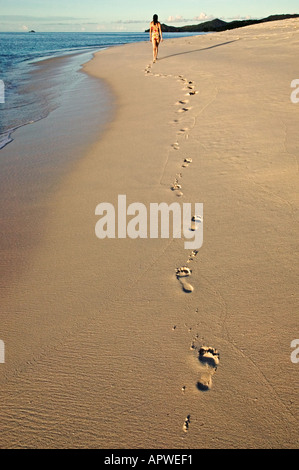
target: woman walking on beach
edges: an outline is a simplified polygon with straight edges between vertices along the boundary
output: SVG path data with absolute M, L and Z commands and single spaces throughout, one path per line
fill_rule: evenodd
M 155 14 L 153 17 L 153 20 L 150 24 L 150 41 L 152 42 L 153 46 L 153 62 L 155 63 L 157 59 L 158 51 L 158 47 L 161 41 L 163 41 L 162 35 L 162 31 L 160 22 L 158 20 L 158 15 Z

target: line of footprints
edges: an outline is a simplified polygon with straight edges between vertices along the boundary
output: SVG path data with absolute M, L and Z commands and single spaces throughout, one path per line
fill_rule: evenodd
M 218 366 L 220 357 L 219 353 L 216 349 L 199 344 L 199 336 L 197 333 L 192 340 L 190 348 L 196 358 L 199 369 L 199 376 L 195 387 L 200 391 L 204 392 L 210 390 L 212 383 L 212 378 L 216 371 Z M 189 293 L 193 293 L 194 287 L 190 284 L 189 279 L 192 274 L 191 264 L 198 255 L 198 250 L 193 250 L 186 261 L 185 265 L 176 269 L 176 276 L 184 292 Z M 180 179 L 184 176 L 180 172 L 176 177 L 170 189 L 179 197 L 183 196 Z M 185 83 L 185 88 L 190 96 L 196 94 L 194 82 L 186 79 L 181 76 L 178 78 Z M 191 220 L 191 226 L 190 230 L 195 231 L 203 221 L 202 216 L 195 214 Z M 181 100 L 176 103 L 178 105 L 185 105 L 177 111 L 180 113 L 187 112 L 190 108 L 186 107 L 190 100 Z M 183 430 L 185 434 L 189 431 L 191 420 L 191 415 L 187 415 L 183 425 Z M 182 168 L 188 168 L 192 162 L 192 158 L 184 158 L 182 164 Z M 188 139 L 187 128 L 182 128 L 179 132 L 180 136 L 185 133 Z M 179 150 L 179 143 L 175 142 L 171 147 L 175 150 Z M 182 386 L 182 393 L 186 393 L 186 386 Z M 188 330 L 191 332 L 191 328 Z
M 193 338 L 190 345 L 190 349 L 193 354 L 198 366 L 198 379 L 196 385 L 196 389 L 202 392 L 206 392 L 210 390 L 212 386 L 212 378 L 217 370 L 218 365 L 220 360 L 220 356 L 219 352 L 215 349 L 204 345 L 200 345 L 200 339 L 197 333 Z M 183 429 L 184 433 L 187 433 L 189 429 L 191 421 L 191 415 L 189 414 L 186 418 L 183 424 Z M 186 392 L 187 388 L 185 385 L 181 388 L 183 394 L 187 393 Z M 175 330 L 178 328 L 174 325 L 173 330 Z M 189 332 L 191 332 L 193 328 L 189 328 Z M 184 327 L 187 327 L 186 323 Z
M 199 367 L 199 376 L 195 387 L 200 391 L 204 392 L 210 390 L 212 385 L 212 378 L 216 371 L 220 360 L 220 354 L 216 349 L 199 344 L 199 335 L 196 333 L 191 342 L 190 349 L 195 356 Z M 176 269 L 176 277 L 185 293 L 193 293 L 194 287 L 188 282 L 192 272 L 190 266 L 198 254 L 198 250 L 193 250 L 186 261 L 185 265 Z M 195 85 L 193 81 L 187 79 L 180 75 L 176 76 L 157 73 L 155 75 L 152 71 L 152 64 L 150 64 L 144 69 L 145 75 L 149 74 L 155 77 L 166 78 L 175 78 L 184 84 L 183 90 L 187 92 L 186 96 L 190 97 L 199 93 L 195 89 Z M 178 198 L 183 196 L 181 181 L 183 174 L 179 172 L 175 177 L 170 189 L 175 193 Z M 176 113 L 182 114 L 187 112 L 192 108 L 189 107 L 189 99 L 184 99 L 176 102 L 176 105 L 180 107 Z M 203 223 L 202 216 L 196 214 L 192 217 L 190 230 L 194 231 L 198 229 L 199 224 Z M 186 418 L 183 425 L 183 430 L 186 434 L 189 429 L 191 421 L 190 413 Z M 182 162 L 182 168 L 188 168 L 192 162 L 191 158 L 186 157 Z M 185 135 L 185 138 L 188 139 L 188 128 L 181 128 L 177 135 Z M 175 142 L 170 146 L 176 151 L 180 150 L 179 142 Z M 186 386 L 182 386 L 182 393 L 186 393 Z M 179 123 L 179 119 L 174 119 L 175 124 Z M 177 330 L 175 325 L 172 330 Z M 188 331 L 191 332 L 191 327 Z
M 197 363 L 198 369 L 198 378 L 196 384 L 196 389 L 202 392 L 206 392 L 210 390 L 212 386 L 212 378 L 216 372 L 219 364 L 220 359 L 220 355 L 218 351 L 214 348 L 202 345 L 198 333 L 193 338 L 190 345 L 190 349 L 192 352 Z M 183 425 L 183 429 L 184 433 L 187 433 L 189 429 L 191 421 L 191 415 L 188 415 L 185 420 Z M 184 385 L 181 389 L 183 394 L 185 394 L 187 387 Z M 192 328 L 189 328 L 189 332 L 191 332 Z M 177 329 L 174 326 L 173 329 Z
M 188 266 L 194 259 L 199 252 L 195 250 L 191 254 L 188 259 L 185 266 L 180 267 L 176 269 L 176 276 L 184 292 L 189 293 L 193 292 L 194 288 L 186 279 L 192 275 L 192 271 Z M 187 91 L 187 95 L 191 96 L 196 94 L 194 81 L 187 79 L 180 75 L 177 78 L 179 82 L 183 82 L 184 86 L 183 90 Z M 183 174 L 179 172 L 175 177 L 173 184 L 171 186 L 171 190 L 175 192 L 178 198 L 183 196 L 181 181 Z M 192 109 L 187 107 L 189 101 L 188 99 L 185 99 L 177 101 L 176 105 L 183 106 L 176 112 L 180 113 L 184 113 Z M 198 224 L 202 223 L 202 219 L 201 216 L 195 214 L 192 218 L 191 223 L 191 230 L 194 231 L 198 229 Z M 182 162 L 182 169 L 188 168 L 192 163 L 192 158 L 185 157 Z M 178 134 L 183 136 L 185 133 L 185 138 L 188 139 L 188 128 L 181 128 Z M 171 145 L 174 150 L 180 150 L 179 142 L 176 142 Z M 175 122 L 179 122 L 176 119 Z

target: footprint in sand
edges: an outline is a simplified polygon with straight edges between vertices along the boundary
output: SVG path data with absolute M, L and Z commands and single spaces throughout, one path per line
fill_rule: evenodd
M 192 217 L 191 222 L 191 231 L 194 231 L 198 229 L 199 224 L 201 224 L 203 219 L 202 216 L 200 216 L 196 215 Z
M 190 425 L 191 417 L 192 416 L 188 415 L 185 420 L 183 425 L 183 429 L 185 433 L 187 433 Z
M 192 262 L 198 254 L 200 252 L 197 250 L 193 250 L 191 254 L 190 254 L 188 259 L 187 262 L 188 263 Z
M 191 108 L 184 107 L 180 109 L 176 112 L 180 113 L 184 113 L 190 110 Z
M 184 158 L 184 163 L 182 165 L 183 169 L 184 168 L 188 167 L 192 162 L 192 159 L 190 158 L 186 158 L 185 160 Z
M 180 190 L 181 189 L 181 185 L 178 183 L 178 179 L 176 178 L 172 186 L 171 185 L 171 190 L 174 191 Z
M 210 347 L 202 346 L 198 350 L 198 359 L 200 366 L 200 371 L 199 369 L 200 374 L 199 379 L 196 385 L 199 391 L 207 391 L 211 389 L 212 385 L 212 378 L 216 371 L 220 360 L 219 353 L 216 349 Z
M 176 192 L 177 197 L 181 197 L 183 196 L 183 192 L 181 190 L 182 187 L 181 186 L 179 183 L 177 178 L 175 178 L 175 180 L 172 186 L 171 185 L 171 190 Z M 181 173 L 179 176 L 181 177 Z
M 190 101 L 188 100 L 182 100 L 178 101 L 174 104 L 179 105 L 183 105 L 188 103 Z
M 179 148 L 179 144 L 180 143 L 176 142 L 171 145 L 174 150 L 179 150 L 180 146 Z
M 193 91 L 195 90 L 189 92 L 188 91 L 187 96 L 193 96 L 199 93 L 197 92 L 199 91 Z
M 187 133 L 189 129 L 190 128 L 182 128 L 178 131 L 178 135 L 182 135 Z
M 184 266 L 176 269 L 176 275 L 183 289 L 186 293 L 190 293 L 193 292 L 194 288 L 193 287 L 190 283 L 186 282 L 184 278 L 190 277 L 192 273 L 192 272 L 189 267 Z

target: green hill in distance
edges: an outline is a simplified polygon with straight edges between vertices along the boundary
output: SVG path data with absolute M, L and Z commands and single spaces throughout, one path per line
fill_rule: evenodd
M 281 14 L 279 15 L 272 15 L 266 18 L 262 19 L 235 20 L 231 22 L 224 21 L 217 18 L 213 20 L 198 24 L 199 25 L 191 25 L 179 27 L 169 26 L 165 24 L 161 24 L 162 32 L 219 32 L 238 28 L 255 24 L 263 23 L 273 21 L 295 18 L 299 17 L 299 14 Z M 149 32 L 148 28 L 145 32 Z

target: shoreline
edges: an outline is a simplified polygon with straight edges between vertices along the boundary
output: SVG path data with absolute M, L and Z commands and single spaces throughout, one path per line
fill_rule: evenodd
M 0 151 L 1 165 L 0 181 L 2 190 L 0 227 L 2 235 L 1 252 L 2 261 L 1 272 L 1 282 L 6 285 L 9 278 L 14 284 L 24 272 L 36 247 L 42 239 L 43 227 L 53 197 L 67 175 L 75 166 L 77 161 L 94 146 L 113 116 L 114 110 L 114 100 L 106 84 L 102 81 L 87 76 L 81 67 L 75 74 L 83 75 L 70 85 L 68 92 L 59 97 L 59 105 L 50 110 L 48 115 L 30 123 L 19 126 L 15 131 L 13 140 Z M 65 67 L 72 67 L 75 71 L 76 65 L 71 65 L 68 57 L 59 59 L 60 69 L 56 70 L 57 59 L 51 59 L 47 64 L 47 74 L 56 77 L 57 73 L 61 74 Z M 42 72 L 38 70 L 31 72 L 42 78 L 46 73 L 43 67 Z M 86 55 L 82 55 L 83 62 Z
M 6 344 L 7 362 L 3 366 L 0 384 L 4 424 L 0 440 L 1 447 L 92 448 L 292 448 L 297 442 L 298 403 L 295 387 L 297 369 L 289 360 L 289 345 L 296 330 L 296 306 L 294 297 L 297 286 L 293 255 L 296 243 L 296 174 L 298 170 L 296 139 L 296 106 L 289 101 L 291 79 L 296 72 L 292 59 L 298 36 L 299 21 L 291 20 L 288 25 L 262 25 L 212 35 L 168 40 L 161 44 L 159 62 L 150 65 L 151 44 L 136 43 L 99 52 L 92 61 L 84 65 L 84 71 L 105 81 L 115 97 L 116 112 L 101 138 L 83 158 L 78 160 L 51 199 L 42 241 L 35 249 L 26 272 L 3 300 L 2 338 Z M 204 202 L 204 245 L 193 259 L 182 240 L 98 240 L 93 233 L 97 219 L 93 212 L 100 202 L 116 203 L 119 194 L 126 194 L 129 202 Z M 186 264 L 192 266 L 193 293 L 185 294 L 174 270 Z M 210 360 L 219 367 L 205 370 L 199 358 L 203 345 L 210 349 Z M 183 194 L 179 199 L 171 187 L 175 179 L 181 183 Z M 186 158 L 193 159 L 186 167 L 182 166 Z M 281 222 L 273 228 L 274 217 Z M 275 82 L 268 86 L 275 71 Z
M 18 130 L 47 118 L 53 112 L 57 109 L 66 104 L 66 100 L 64 96 L 70 95 L 71 91 L 70 86 L 77 89 L 80 100 L 79 76 L 75 78 L 77 74 L 80 74 L 83 69 L 83 65 L 86 61 L 88 57 L 92 59 L 94 52 L 89 51 L 87 52 L 65 53 L 64 55 L 49 57 L 41 57 L 34 59 L 26 60 L 26 64 L 32 68 L 26 71 L 27 79 L 23 80 L 20 91 L 27 94 L 34 92 L 41 95 L 37 101 L 39 105 L 43 104 L 44 107 L 38 112 L 42 114 L 37 114 L 37 110 L 29 107 L 27 102 L 16 105 L 16 108 L 24 106 L 29 108 L 31 113 L 26 116 L 22 116 L 8 128 L 4 128 L 1 134 L 2 141 L 0 143 L 0 151 L 14 141 L 13 135 Z M 69 81 L 68 88 L 61 77 L 68 73 Z M 9 115 L 10 109 L 5 110 Z M 83 79 L 81 85 L 84 86 Z M 46 85 L 40 84 L 46 82 Z M 9 116 L 10 120 L 13 118 Z
M 100 44 L 96 46 L 84 46 L 80 49 L 72 50 L 62 50 L 52 55 L 48 55 L 42 56 L 38 55 L 34 57 L 24 59 L 27 65 L 31 65 L 31 70 L 24 73 L 33 76 L 45 72 L 38 69 L 42 66 L 44 69 L 47 65 L 50 72 L 52 74 L 54 69 L 58 70 L 58 65 L 64 62 L 63 67 L 65 69 L 67 68 L 66 63 L 77 58 L 83 58 L 77 62 L 78 70 L 77 69 L 78 74 L 83 68 L 83 64 L 90 60 L 83 59 L 87 55 L 91 56 L 100 51 L 112 47 L 120 47 L 126 44 L 131 44 L 127 37 L 123 39 L 124 43 L 118 44 L 119 43 L 114 44 L 115 36 L 116 33 L 103 33 L 103 36 L 111 36 L 113 42 Z M 36 117 L 35 118 L 30 115 L 27 120 L 22 123 L 14 122 L 10 128 L 4 130 L 0 135 L 6 139 L 0 142 L 0 150 L 13 141 L 12 136 L 13 133 L 20 128 L 46 118 L 60 104 L 48 109 L 45 115 Z M 127 33 L 136 39 L 136 43 L 142 42 L 140 39 L 140 34 L 143 36 L 143 33 Z M 43 35 L 55 35 L 55 33 L 36 33 Z M 15 67 L 20 66 L 20 62 L 16 62 Z M 187 37 L 187 33 L 180 35 L 183 37 Z M 4 35 L 17 33 L 0 33 Z M 120 37 L 122 37 L 124 33 L 119 33 Z M 180 34 L 173 33 L 175 37 Z M 29 78 L 27 81 L 27 88 L 29 83 Z M 190 33 L 191 37 L 195 33 Z M 18 34 L 22 35 L 25 33 L 20 33 Z M 62 33 L 67 35 L 70 33 Z M 54 68 L 50 66 L 54 64 Z M 53 96 L 51 100 L 53 102 Z

